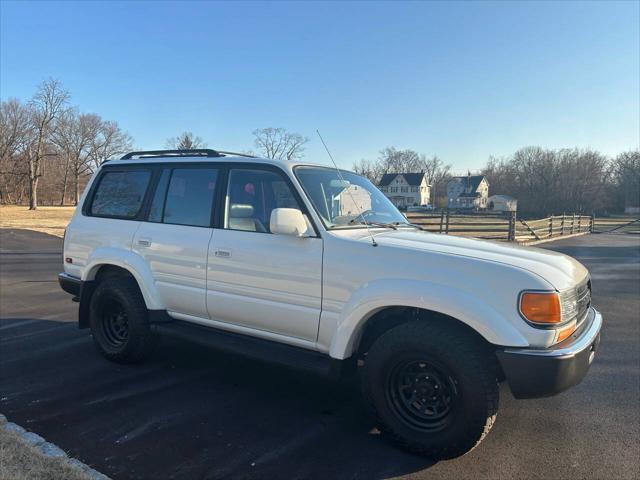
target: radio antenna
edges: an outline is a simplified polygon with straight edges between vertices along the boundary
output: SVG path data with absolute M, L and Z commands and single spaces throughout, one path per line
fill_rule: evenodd
M 359 206 L 355 200 L 348 187 L 346 189 L 353 203 L 358 211 L 358 217 L 361 217 L 364 224 L 371 239 L 372 245 L 373 247 L 377 247 L 378 245 L 371 231 L 368 223 L 364 217 L 362 211 Z M 334 159 L 323 138 L 318 129 L 315 130 L 320 139 L 339 176 L 341 181 L 345 184 L 347 183 L 343 176 Z

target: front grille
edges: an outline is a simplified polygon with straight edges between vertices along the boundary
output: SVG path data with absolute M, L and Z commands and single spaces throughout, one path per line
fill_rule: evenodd
M 577 298 L 577 316 L 578 322 L 582 320 L 587 312 L 591 304 L 591 283 L 590 279 L 576 288 L 576 292 Z

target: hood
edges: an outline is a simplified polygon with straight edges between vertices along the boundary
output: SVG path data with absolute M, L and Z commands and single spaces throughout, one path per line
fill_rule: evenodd
M 375 231 L 375 240 L 381 246 L 409 249 L 420 251 L 463 256 L 495 262 L 524 269 L 541 277 L 558 290 L 562 290 L 572 287 L 586 279 L 588 275 L 588 271 L 581 263 L 569 256 L 553 251 L 503 242 L 465 238 L 402 228 L 397 230 L 390 230 L 379 233 Z M 366 234 L 359 239 L 363 241 L 371 241 Z

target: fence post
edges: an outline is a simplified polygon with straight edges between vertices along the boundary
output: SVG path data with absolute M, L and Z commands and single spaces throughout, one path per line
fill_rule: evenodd
M 510 215 L 509 226 L 508 237 L 508 241 L 515 241 L 516 235 L 516 212 L 511 210 Z
M 582 233 L 581 229 L 582 227 L 581 222 L 582 224 L 582 215 L 579 215 L 578 218 L 578 233 Z
M 449 232 L 450 214 L 449 208 L 448 210 L 447 208 L 446 215 L 446 219 L 445 234 L 448 234 Z
M 445 210 L 443 209 L 442 208 L 440 222 L 440 226 L 439 233 L 441 233 L 443 232 L 444 218 L 445 214 Z
M 594 232 L 595 228 L 595 213 L 593 212 L 591 216 L 590 221 L 589 232 L 592 233 Z
M 548 234 L 548 238 L 552 238 L 553 236 L 553 215 L 549 215 L 549 224 L 548 228 L 549 230 Z
M 571 224 L 571 226 L 570 233 L 573 234 L 575 233 L 575 227 L 574 229 L 575 223 L 575 213 L 573 213 Z
M 561 230 L 560 234 L 561 236 L 564 235 L 565 216 L 565 213 L 563 213 L 561 220 Z

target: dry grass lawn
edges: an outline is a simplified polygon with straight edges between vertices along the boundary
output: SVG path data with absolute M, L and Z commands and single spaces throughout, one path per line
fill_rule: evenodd
M 31 211 L 25 206 L 8 206 L 2 205 L 0 208 L 0 228 L 11 228 L 32 230 L 62 237 L 65 229 L 76 207 L 51 207 L 40 206 L 36 211 Z
M 24 442 L 17 433 L 0 428 L 0 480 L 87 480 L 91 478 L 78 468 L 67 464 L 65 459 L 46 457 L 34 447 Z

